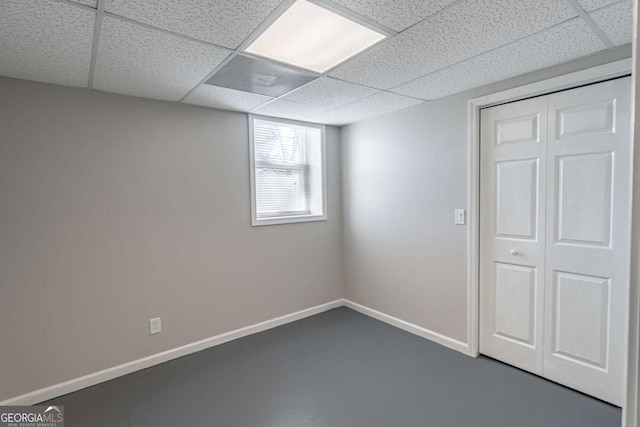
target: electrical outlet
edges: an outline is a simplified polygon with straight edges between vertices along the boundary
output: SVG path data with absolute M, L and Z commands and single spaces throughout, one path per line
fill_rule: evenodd
M 156 318 L 150 319 L 149 324 L 150 329 L 150 333 L 151 335 L 159 333 L 162 331 L 161 320 L 160 316 Z

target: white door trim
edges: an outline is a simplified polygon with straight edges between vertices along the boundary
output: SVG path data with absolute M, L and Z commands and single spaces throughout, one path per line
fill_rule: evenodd
M 640 267 L 636 261 L 640 256 L 640 173 L 635 173 L 640 170 L 640 149 L 635 149 L 636 146 L 640 146 L 640 126 L 634 124 L 638 115 L 636 101 L 640 96 L 639 78 L 637 74 L 640 70 L 640 14 L 638 0 L 634 0 L 633 31 L 632 91 L 631 122 L 632 152 L 633 165 L 632 170 L 633 181 L 632 186 L 632 228 L 631 257 L 630 293 L 628 345 L 626 404 L 623 408 L 623 427 L 637 427 L 640 422 L 639 412 L 640 408 L 639 378 L 640 370 L 640 350 L 638 337 L 640 330 Z
M 467 261 L 468 259 L 468 323 L 467 328 L 468 354 L 474 357 L 479 355 L 479 260 L 480 248 L 479 244 L 480 192 L 480 112 L 481 108 L 541 95 L 572 88 L 630 74 L 632 70 L 632 59 L 625 59 L 610 63 L 504 91 L 469 100 L 468 105 L 468 204 L 469 216 Z

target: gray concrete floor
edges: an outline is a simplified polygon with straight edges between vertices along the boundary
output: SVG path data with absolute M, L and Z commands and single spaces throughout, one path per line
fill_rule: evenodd
M 235 341 L 45 402 L 65 405 L 66 426 L 99 427 L 124 427 L 203 426 L 236 427 L 271 426 L 276 427 L 375 427 L 379 426 L 474 427 L 620 427 L 621 409 L 485 357 L 474 359 L 345 308 L 340 308 L 322 314 Z

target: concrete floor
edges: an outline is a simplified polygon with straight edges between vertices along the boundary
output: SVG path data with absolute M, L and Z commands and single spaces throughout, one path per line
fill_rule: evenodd
M 235 341 L 92 387 L 46 402 L 65 405 L 66 426 L 99 427 L 131 427 L 196 426 L 239 427 L 267 426 L 280 427 L 409 427 L 620 427 L 621 410 L 613 406 L 485 357 L 474 359 L 345 308 L 340 308 L 322 314 Z

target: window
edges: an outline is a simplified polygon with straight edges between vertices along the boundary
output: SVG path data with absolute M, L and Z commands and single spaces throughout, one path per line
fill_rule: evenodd
M 278 119 L 250 116 L 251 187 L 252 205 L 252 226 L 326 220 L 325 145 L 325 126 Z

